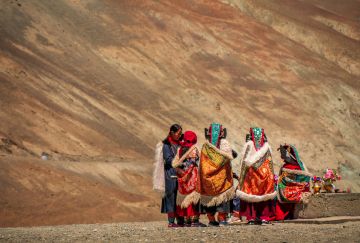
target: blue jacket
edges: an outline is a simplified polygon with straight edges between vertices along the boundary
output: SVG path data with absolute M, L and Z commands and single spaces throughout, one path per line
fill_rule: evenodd
M 175 157 L 179 146 L 178 145 L 170 144 L 166 139 L 163 143 L 163 157 L 164 161 L 165 179 L 165 194 L 167 195 L 169 194 L 176 193 L 177 189 L 177 186 L 176 171 L 172 166 L 172 161 Z

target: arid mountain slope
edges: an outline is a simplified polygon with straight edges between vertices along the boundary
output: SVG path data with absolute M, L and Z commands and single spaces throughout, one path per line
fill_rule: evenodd
M 136 221 L 157 220 L 162 218 L 159 212 L 160 203 L 156 194 L 148 189 L 148 180 L 149 168 L 145 167 L 140 164 L 134 166 L 133 161 L 120 163 L 89 161 L 76 162 L 62 161 L 46 161 L 12 156 L 5 158 L 0 158 L 0 216 L 0 227 L 8 227 L 42 225 L 51 225 L 81 223 L 96 223 Z
M 248 127 L 256 125 L 264 127 L 278 163 L 277 146 L 284 142 L 296 144 L 302 158 L 312 172 L 318 173 L 326 167 L 342 169 L 344 187 L 350 185 L 353 191 L 360 191 L 360 150 L 358 146 L 360 142 L 360 80 L 359 1 L 312 1 L 302 0 L 252 1 L 248 0 L 194 1 L 99 1 L 64 0 L 34 1 L 6 0 L 0 2 L 0 118 L 1 152 L 5 161 L 12 156 L 37 157 L 43 152 L 49 153 L 55 161 L 108 161 L 120 163 L 131 161 L 146 167 L 148 172 L 143 176 L 147 182 L 146 193 L 151 193 L 150 176 L 154 145 L 166 135 L 169 125 L 177 121 L 185 128 L 195 130 L 203 143 L 203 128 L 213 121 L 222 122 L 228 129 L 228 138 L 240 153 Z M 28 176 L 19 170 L 18 177 L 4 178 L 14 182 Z M 130 220 L 137 220 L 133 213 Z
M 241 9 L 241 11 L 255 18 L 261 22 L 271 27 L 286 37 L 304 46 L 315 53 L 334 63 L 351 74 L 360 75 L 360 65 L 359 61 L 360 51 L 359 47 L 360 33 L 360 23 L 358 18 L 360 14 L 359 5 L 359 1 L 346 1 L 339 4 L 334 1 L 293 1 L 289 0 L 285 1 L 281 0 L 269 1 L 262 0 L 258 1 L 250 0 L 234 0 L 230 2 Z

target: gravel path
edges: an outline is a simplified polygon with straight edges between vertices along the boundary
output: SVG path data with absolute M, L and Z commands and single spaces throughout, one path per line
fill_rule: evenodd
M 164 222 L 129 223 L 107 224 L 77 225 L 51 226 L 24 228 L 4 228 L 0 229 L 0 242 L 37 242 L 41 241 L 52 242 L 81 242 L 85 241 L 92 242 L 153 242 L 181 242 L 185 241 L 204 242 L 262 242 L 266 241 L 273 242 L 360 242 L 360 221 L 335 224 L 298 224 L 276 223 L 271 225 L 259 226 L 254 226 L 242 225 L 217 228 L 212 227 L 200 228 L 167 228 Z

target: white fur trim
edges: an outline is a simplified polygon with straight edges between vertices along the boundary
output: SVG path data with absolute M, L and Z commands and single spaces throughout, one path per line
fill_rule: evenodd
M 224 152 L 226 154 L 231 154 L 232 156 L 232 149 L 230 143 L 225 139 L 221 139 L 220 142 L 220 150 Z
M 156 145 L 155 152 L 155 158 L 153 176 L 153 190 L 163 193 L 165 192 L 165 175 L 164 170 L 163 151 L 163 144 L 164 143 L 160 142 Z
M 206 144 L 207 144 L 219 153 L 226 157 L 227 158 L 231 160 L 233 159 L 232 153 L 230 151 L 230 154 L 225 152 L 220 149 L 219 149 L 215 146 L 207 141 Z
M 182 203 L 186 195 L 180 194 L 182 193 L 177 192 L 176 203 L 177 206 L 180 206 Z
M 232 149 L 230 143 L 225 139 L 221 139 L 220 145 L 220 149 L 227 154 L 231 154 L 232 156 Z M 237 159 L 233 159 L 231 162 L 231 167 L 233 172 L 238 174 L 240 171 L 240 161 Z M 238 185 L 238 180 L 234 179 L 234 181 L 233 185 L 234 189 L 236 189 Z
M 247 150 L 248 146 L 250 150 L 250 145 L 248 141 L 247 143 L 245 143 L 243 147 L 240 156 L 241 154 L 241 162 L 244 161 L 244 160 L 247 156 L 247 154 L 245 154 Z
M 236 196 L 245 201 L 250 202 L 260 202 L 274 199 L 277 195 L 277 193 L 275 190 L 273 193 L 262 195 L 253 195 L 245 193 L 239 190 L 236 191 Z
M 251 158 L 252 151 L 255 150 L 254 146 L 252 141 L 249 141 L 245 143 L 243 147 L 241 155 L 242 157 L 242 163 L 245 163 L 246 159 L 247 161 L 250 156 Z
M 229 189 L 222 193 L 216 196 L 211 196 L 201 195 L 200 202 L 201 204 L 206 206 L 209 207 L 213 206 L 217 206 L 224 202 L 226 202 L 234 198 L 235 194 L 235 189 L 232 187 L 229 188 Z
M 199 201 L 201 197 L 201 196 L 198 192 L 194 191 L 193 192 L 187 195 L 186 196 L 183 200 L 181 204 L 181 208 L 186 208 L 190 205 L 193 204 L 197 204 Z
M 247 166 L 250 166 L 255 163 L 260 159 L 261 159 L 269 150 L 271 154 L 271 149 L 268 143 L 267 142 L 259 149 L 261 150 L 256 151 L 255 146 L 254 146 L 252 141 L 249 141 L 244 145 L 249 146 L 250 146 L 250 150 L 246 157 L 245 157 L 244 161 Z
M 238 172 L 239 173 L 238 176 L 240 176 L 242 172 L 241 170 L 243 169 L 243 165 L 244 161 L 251 149 L 251 148 L 250 144 L 246 143 L 243 147 L 241 153 L 240 168 Z M 238 189 L 239 184 L 239 180 L 236 181 L 238 182 L 233 184 L 237 184 L 236 189 Z M 236 170 L 235 173 L 237 172 Z

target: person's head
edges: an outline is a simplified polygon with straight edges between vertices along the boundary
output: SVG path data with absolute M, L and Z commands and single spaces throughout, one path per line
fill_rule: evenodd
M 169 135 L 172 139 L 173 140 L 175 141 L 179 141 L 182 135 L 182 128 L 181 126 L 177 124 L 173 124 L 170 128 Z

